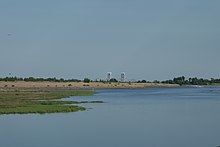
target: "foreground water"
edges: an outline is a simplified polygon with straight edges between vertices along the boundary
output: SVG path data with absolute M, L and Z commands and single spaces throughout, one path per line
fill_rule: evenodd
M 83 97 L 72 97 L 65 100 L 101 100 L 107 103 L 100 104 L 84 104 L 85 107 L 92 108 L 86 111 L 70 113 L 49 114 L 39 115 L 34 114 L 22 115 L 0 115 L 0 146 L 5 147 L 65 147 L 69 146 L 76 147 L 215 147 L 220 145 L 220 87 L 177 87 L 173 88 L 158 88 L 136 89 L 125 89 L 103 90 L 98 90 L 99 93 L 93 96 Z

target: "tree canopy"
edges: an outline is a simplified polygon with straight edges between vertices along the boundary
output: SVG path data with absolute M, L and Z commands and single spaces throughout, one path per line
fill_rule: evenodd
M 173 78 L 173 80 L 168 80 L 160 82 L 163 83 L 173 84 L 186 85 L 207 85 L 216 84 L 220 84 L 220 79 L 213 79 L 215 78 L 207 79 L 199 78 L 195 77 L 186 79 L 184 76 L 179 77 Z

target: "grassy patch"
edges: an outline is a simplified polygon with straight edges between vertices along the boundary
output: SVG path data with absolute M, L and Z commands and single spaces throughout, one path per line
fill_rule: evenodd
M 67 98 L 71 96 L 87 96 L 95 94 L 93 93 L 95 92 L 87 91 L 78 91 L 74 90 L 58 89 L 53 89 L 49 88 L 45 89 L 17 89 L 3 88 L 5 89 L 0 89 L 0 114 L 20 114 L 37 113 L 42 114 L 47 113 L 68 112 L 81 111 L 86 109 L 87 108 L 77 106 L 76 104 L 85 103 L 100 103 L 103 101 L 84 101 L 80 102 L 72 101 L 50 101 L 56 99 Z

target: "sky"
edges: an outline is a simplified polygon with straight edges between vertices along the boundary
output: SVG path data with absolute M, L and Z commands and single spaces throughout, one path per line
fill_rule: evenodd
M 127 79 L 164 80 L 179 76 L 209 78 L 220 78 L 220 20 L 219 16 L 220 12 L 220 0 L 154 0 L 69 0 L 0 0 L 0 77 L 9 76 L 10 72 L 11 76 L 26 77 L 44 77 L 73 78 L 82 79 L 86 77 L 93 79 L 105 79 L 108 72 L 112 72 L 112 77 L 119 78 L 121 72 L 125 72 Z

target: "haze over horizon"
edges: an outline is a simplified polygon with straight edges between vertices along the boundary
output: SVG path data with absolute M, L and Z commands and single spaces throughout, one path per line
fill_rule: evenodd
M 65 0 L 61 1 L 57 0 L 21 0 L 17 1 L 9 0 L 8 1 L 0 0 L 0 77 L 4 77 L 9 75 L 21 77 L 30 77 L 28 76 L 41 77 L 74 78 L 82 79 L 86 77 L 93 79 L 100 78 L 106 78 L 107 72 L 111 71 L 114 78 L 119 78 L 121 72 L 125 72 L 128 79 L 164 80 L 179 76 L 209 78 L 220 78 L 220 70 L 219 66 L 220 60 L 220 21 L 219 17 L 220 11 L 220 0 L 209 1 L 201 0 L 186 0 L 182 1 L 178 0 L 139 0 L 135 1 L 127 0 L 117 0 L 107 1 L 95 0 L 91 1 L 87 0 Z

